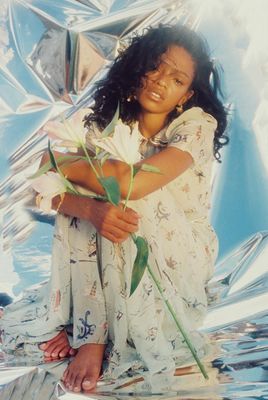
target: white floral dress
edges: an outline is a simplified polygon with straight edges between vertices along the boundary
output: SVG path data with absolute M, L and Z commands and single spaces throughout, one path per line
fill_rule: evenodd
M 98 235 L 91 223 L 58 214 L 56 220 L 50 281 L 40 288 L 28 290 L 20 301 L 8 306 L 1 324 L 4 331 L 4 349 L 30 354 L 37 349 L 36 344 L 55 336 L 56 331 L 69 324 L 73 323 L 73 346 L 78 347 L 85 343 L 109 343 L 106 376 L 116 378 L 130 369 L 136 369 L 151 378 L 161 371 L 173 373 L 175 366 L 185 363 L 191 356 L 149 275 L 146 271 L 137 289 L 131 297 L 129 297 L 131 273 L 136 252 L 132 239 L 127 239 L 122 245 L 116 245 Z M 215 119 L 200 108 L 195 107 L 186 111 L 149 141 L 141 135 L 140 151 L 145 158 L 168 146 L 175 147 L 190 153 L 194 161 L 190 168 L 166 186 L 137 201 L 130 201 L 129 205 L 141 215 L 138 234 L 145 237 L 150 245 L 149 264 L 154 271 L 177 315 L 194 342 L 201 356 L 204 350 L 203 339 L 195 330 L 202 324 L 207 309 L 206 283 L 211 276 L 218 249 L 217 238 L 209 222 L 211 172 L 213 159 L 213 141 L 216 124 Z

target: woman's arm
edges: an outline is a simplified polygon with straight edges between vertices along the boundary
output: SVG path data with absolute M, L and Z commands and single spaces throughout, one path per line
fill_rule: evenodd
M 124 212 L 122 206 L 116 207 L 109 203 L 96 200 L 66 193 L 62 202 L 59 195 L 53 199 L 52 208 L 64 214 L 90 221 L 101 235 L 110 241 L 120 243 L 127 239 L 130 233 L 135 233 L 138 229 L 139 215 L 133 210 L 127 207 Z
M 181 174 L 193 164 L 193 157 L 188 152 L 172 147 L 170 147 L 136 164 L 137 166 L 146 163 L 158 168 L 162 174 L 147 172 L 140 170 L 134 180 L 133 190 L 130 199 L 135 200 L 139 199 L 156 190 L 164 186 Z M 104 194 L 104 190 L 98 181 L 94 172 L 87 162 L 83 160 L 79 160 L 68 165 L 61 166 L 61 170 L 71 181 L 99 194 Z M 119 182 L 122 198 L 126 198 L 130 180 L 130 167 L 124 162 L 113 160 L 107 160 L 103 166 L 103 171 L 105 176 L 114 176 Z M 96 162 L 95 166 L 98 171 L 98 166 Z
M 52 201 L 52 208 L 58 212 L 71 216 L 87 220 L 93 224 L 98 232 L 107 239 L 113 242 L 120 243 L 127 239 L 130 233 L 135 233 L 138 229 L 139 216 L 135 211 L 127 207 L 124 211 L 122 205 L 116 207 L 109 203 L 95 200 L 91 198 L 82 197 L 68 193 L 65 193 L 63 202 L 60 196 L 56 196 Z M 49 160 L 49 156 L 48 152 L 45 152 L 41 161 L 40 166 L 44 165 Z M 62 156 L 62 153 L 58 152 L 53 152 L 56 158 Z M 74 155 L 78 155 L 78 153 L 63 153 L 65 154 Z M 83 150 L 79 154 L 84 155 Z

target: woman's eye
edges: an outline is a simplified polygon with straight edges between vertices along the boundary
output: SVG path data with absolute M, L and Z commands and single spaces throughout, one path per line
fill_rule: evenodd
M 158 72 L 158 67 L 156 67 L 147 72 L 147 76 L 149 74 L 151 74 L 149 75 L 154 74 Z
M 176 85 L 182 85 L 182 81 L 176 78 L 175 77 L 175 81 Z

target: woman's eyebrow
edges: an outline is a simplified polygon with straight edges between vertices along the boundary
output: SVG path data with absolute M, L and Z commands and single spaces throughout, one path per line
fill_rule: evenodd
M 172 74 L 180 73 L 178 74 L 183 75 L 187 78 L 190 79 L 189 75 L 185 72 L 181 70 L 177 67 L 175 63 L 170 60 L 166 59 L 162 59 L 161 62 L 163 62 L 163 63 L 168 65 L 170 67 L 174 69 L 174 73 L 173 71 Z M 172 62 L 169 62 L 170 61 Z
M 187 73 L 176 68 L 173 68 L 176 70 L 172 73 L 175 75 L 176 74 L 183 75 L 187 78 L 190 79 L 189 75 Z

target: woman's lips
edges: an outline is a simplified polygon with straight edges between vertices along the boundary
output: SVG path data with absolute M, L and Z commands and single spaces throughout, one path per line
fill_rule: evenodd
M 148 96 L 152 99 L 156 101 L 158 101 L 163 100 L 163 96 L 158 92 L 153 90 L 147 90 Z

